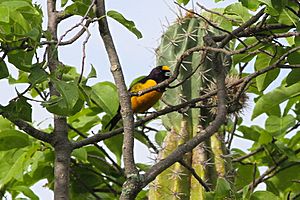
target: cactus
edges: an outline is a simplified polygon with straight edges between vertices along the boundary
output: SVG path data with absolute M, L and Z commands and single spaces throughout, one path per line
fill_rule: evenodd
M 177 60 L 186 50 L 196 46 L 204 46 L 203 36 L 210 34 L 217 34 L 217 30 L 213 29 L 205 23 L 202 19 L 194 17 L 191 13 L 179 19 L 166 30 L 161 39 L 161 43 L 156 51 L 157 55 L 157 65 L 169 65 L 173 70 Z M 194 52 L 183 61 L 178 78 L 173 84 L 183 83 L 177 87 L 167 90 L 163 97 L 164 101 L 159 104 L 160 108 L 167 106 L 165 103 L 175 105 L 194 98 L 204 93 L 206 88 L 213 83 L 213 79 L 211 73 L 213 62 L 209 59 L 209 55 L 206 55 L 202 52 Z M 177 162 L 161 174 L 150 184 L 149 195 L 149 200 L 168 199 L 204 199 L 204 189 L 196 179 L 192 175 L 190 171 L 186 169 Z M 167 156 L 179 145 L 186 142 L 201 131 L 211 121 L 213 116 L 207 110 L 199 109 L 183 109 L 180 113 L 176 112 L 168 114 L 162 117 L 163 124 L 169 132 L 165 138 L 162 150 L 160 152 L 159 159 L 163 159 Z M 197 174 L 213 188 L 217 177 L 219 176 L 224 177 L 226 173 L 226 164 L 222 159 L 223 150 L 224 144 L 215 135 L 212 140 L 198 145 L 191 153 L 186 155 L 183 159 L 187 164 L 193 167 Z M 215 161 L 214 166 L 208 163 Z M 225 56 L 222 61 L 225 62 Z

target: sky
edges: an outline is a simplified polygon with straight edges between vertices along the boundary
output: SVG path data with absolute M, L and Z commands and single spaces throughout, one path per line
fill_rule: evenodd
M 158 45 L 165 26 L 173 22 L 176 18 L 176 14 L 179 10 L 172 0 L 166 0 L 138 1 L 130 0 L 122 1 L 110 0 L 106 2 L 106 10 L 115 10 L 123 14 L 126 18 L 134 21 L 136 26 L 143 33 L 143 38 L 139 39 L 116 21 L 110 19 L 109 23 L 111 31 L 124 73 L 127 86 L 135 78 L 139 76 L 148 74 L 151 69 L 155 66 L 155 57 L 154 50 Z M 97 24 L 93 24 L 90 28 L 92 35 L 87 44 L 86 59 L 86 67 L 85 74 L 89 73 L 91 63 L 96 69 L 98 77 L 94 81 L 98 82 L 103 81 L 113 81 L 112 76 L 109 69 L 110 65 L 99 34 L 97 30 Z M 59 48 L 59 58 L 64 64 L 72 66 L 77 66 L 79 72 L 82 56 L 82 45 L 85 35 L 80 40 L 69 46 Z M 33 118 L 37 124 L 41 127 L 45 126 L 52 121 L 52 117 L 46 114 L 42 108 L 36 104 L 33 111 Z M 0 86 L 4 92 L 0 101 L 1 104 L 6 104 L 9 99 L 16 96 L 15 88 L 9 87 L 4 80 L 0 80 Z M 53 199 L 53 193 L 41 186 L 46 183 L 44 180 L 33 187 L 33 189 L 41 199 Z M 225 0 L 224 2 L 214 3 L 213 0 L 197 0 L 198 3 L 208 8 L 223 7 L 228 4 L 234 2 L 234 0 Z M 79 17 L 72 17 L 59 26 L 59 34 L 62 34 L 76 23 L 80 21 Z M 135 152 L 143 152 L 135 155 L 138 162 L 148 162 L 151 155 L 145 156 L 146 151 L 142 150 L 143 146 L 137 143 L 135 147 Z M 252 144 L 238 139 L 234 141 L 233 146 L 245 149 L 249 148 Z M 249 118 L 251 109 L 253 105 L 249 104 L 248 108 L 244 111 L 246 123 L 252 123 Z M 46 9 L 45 4 L 46 0 L 36 0 L 35 2 L 42 5 L 45 14 Z M 65 39 L 72 37 L 78 29 L 70 33 Z M 21 85 L 16 87 L 20 91 L 25 87 Z M 44 24 L 44 30 L 47 23 L 45 19 Z M 196 6 L 196 10 L 201 10 Z M 13 74 L 17 75 L 14 70 Z M 258 117 L 257 121 L 261 121 Z

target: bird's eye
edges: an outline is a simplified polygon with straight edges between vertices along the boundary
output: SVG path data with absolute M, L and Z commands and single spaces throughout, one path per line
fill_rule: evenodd
M 165 72 L 165 76 L 170 77 L 172 76 L 172 73 L 170 71 L 166 71 L 168 72 Z

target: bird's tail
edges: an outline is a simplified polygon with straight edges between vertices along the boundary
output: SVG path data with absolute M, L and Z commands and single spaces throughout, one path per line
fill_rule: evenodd
M 110 125 L 109 131 L 111 131 L 116 125 L 121 118 L 121 114 L 122 113 L 118 112 L 117 113 L 109 122 L 105 127 L 106 130 Z

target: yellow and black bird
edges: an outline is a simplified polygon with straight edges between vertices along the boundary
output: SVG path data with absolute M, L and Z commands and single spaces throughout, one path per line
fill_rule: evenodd
M 154 86 L 158 84 L 171 77 L 171 72 L 169 67 L 167 66 L 158 66 L 153 69 L 148 76 L 145 77 L 140 80 L 131 87 L 130 87 L 129 91 L 133 93 L 141 91 Z M 140 96 L 132 96 L 131 99 L 131 104 L 133 112 L 134 113 L 143 113 L 153 106 L 161 97 L 162 95 L 165 90 L 165 88 L 159 88 L 159 89 L 151 91 Z M 110 126 L 109 130 L 112 130 L 121 118 L 120 107 L 120 105 L 117 113 L 109 122 L 105 127 L 105 129 L 109 126 Z

